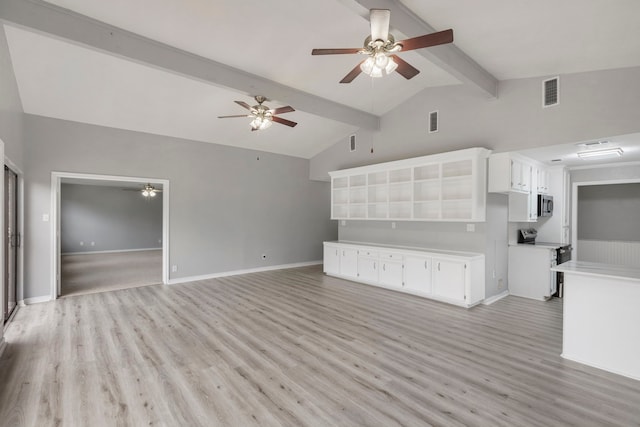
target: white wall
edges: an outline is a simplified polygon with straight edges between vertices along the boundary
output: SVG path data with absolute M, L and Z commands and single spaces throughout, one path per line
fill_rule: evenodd
M 26 115 L 24 129 L 27 143 L 25 147 L 26 171 L 25 180 L 26 226 L 25 241 L 26 259 L 25 298 L 49 295 L 51 243 L 51 223 L 42 221 L 42 215 L 51 209 L 51 172 L 56 171 L 168 179 L 170 183 L 170 232 L 169 249 L 170 265 L 178 265 L 178 271 L 169 278 L 174 279 L 266 266 L 322 260 L 322 240 L 336 240 L 336 223 L 330 221 L 330 194 L 329 183 L 309 181 L 309 161 L 302 159 L 230 147 Z M 266 261 L 261 258 L 262 253 L 267 255 Z
M 312 179 L 328 180 L 328 171 L 479 146 L 498 151 L 516 151 L 534 147 L 553 145 L 640 132 L 640 67 L 623 69 L 560 75 L 560 105 L 542 109 L 541 89 L 544 77 L 501 81 L 499 88 L 499 98 L 491 99 L 464 85 L 426 89 L 381 118 L 380 132 L 357 132 L 358 150 L 350 154 L 347 141 L 341 141 L 313 158 L 310 173 Z M 426 129 L 428 111 L 439 110 L 440 132 L 429 134 Z M 373 145 L 374 153 L 369 152 Z
M 69 253 L 162 248 L 162 193 L 146 198 L 141 195 L 140 191 L 124 190 L 120 187 L 74 184 L 61 184 L 61 253 Z

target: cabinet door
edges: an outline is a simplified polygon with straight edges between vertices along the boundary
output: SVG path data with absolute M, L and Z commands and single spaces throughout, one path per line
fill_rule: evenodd
M 363 281 L 372 282 L 378 282 L 378 271 L 379 263 L 377 258 L 358 257 L 357 263 L 358 275 L 358 279 Z
M 511 188 L 518 191 L 522 190 L 522 167 L 523 167 L 522 163 L 516 160 L 511 160 Z
M 348 248 L 342 248 L 340 252 L 340 274 L 346 276 L 353 277 L 357 277 L 358 270 L 358 266 L 357 262 L 358 258 L 358 252 L 356 249 Z
M 433 261 L 433 294 L 437 296 L 462 302 L 465 302 L 465 274 L 466 266 L 465 262 L 434 258 Z
M 523 163 L 521 166 L 521 190 L 526 192 L 530 192 L 532 188 L 532 166 Z
M 406 256 L 404 263 L 404 288 L 410 290 L 431 294 L 432 276 L 432 262 L 431 258 L 412 256 Z
M 331 274 L 340 274 L 340 249 L 338 246 L 326 245 L 325 244 L 324 249 L 323 272 Z
M 403 275 L 403 269 L 402 262 L 381 260 L 381 267 L 379 270 L 379 280 L 380 284 L 399 288 L 402 287 Z

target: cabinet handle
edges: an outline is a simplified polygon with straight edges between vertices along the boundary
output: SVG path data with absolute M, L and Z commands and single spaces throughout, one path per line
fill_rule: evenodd
M 376 268 L 376 264 L 374 261 L 373 266 L 374 271 Z
M 338 253 L 338 249 L 336 249 L 336 256 L 340 255 Z
M 425 259 L 424 264 L 424 268 L 427 269 L 427 262 Z
M 440 271 L 440 262 L 438 262 L 438 271 Z
M 383 271 L 386 271 L 386 264 L 383 264 Z

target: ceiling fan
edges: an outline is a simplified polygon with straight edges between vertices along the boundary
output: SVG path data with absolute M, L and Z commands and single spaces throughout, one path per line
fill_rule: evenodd
M 163 191 L 162 189 L 155 188 L 154 186 L 149 183 L 148 183 L 144 185 L 142 189 L 134 188 L 125 188 L 122 190 L 128 191 L 132 191 L 141 192 L 142 196 L 146 197 L 147 198 L 156 196 L 156 194 Z
M 249 117 L 253 119 L 250 124 L 252 131 L 262 130 L 271 126 L 272 122 L 279 123 L 291 127 L 295 127 L 298 123 L 278 117 L 276 115 L 295 111 L 292 107 L 288 106 L 272 109 L 263 104 L 267 99 L 263 96 L 258 95 L 254 97 L 258 104 L 250 107 L 246 102 L 240 101 L 233 101 L 237 104 L 249 110 L 250 114 L 240 115 L 218 116 L 218 118 L 226 118 Z
M 389 32 L 390 10 L 384 9 L 370 9 L 370 20 L 371 34 L 365 39 L 363 48 L 312 49 L 312 55 L 351 54 L 357 53 L 369 56 L 362 61 L 342 79 L 339 83 L 350 83 L 362 72 L 374 77 L 381 77 L 396 71 L 407 79 L 411 79 L 420 72 L 401 58 L 395 53 L 402 51 L 406 51 L 424 48 L 453 42 L 453 30 L 449 29 L 396 42 L 394 38 Z

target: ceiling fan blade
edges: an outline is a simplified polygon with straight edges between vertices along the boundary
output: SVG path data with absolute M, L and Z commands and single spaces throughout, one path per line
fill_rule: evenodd
M 274 109 L 273 112 L 274 115 L 286 113 L 296 111 L 290 106 L 284 106 L 286 107 L 282 107 Z
M 297 124 L 298 123 L 288 120 L 275 116 L 272 117 L 273 122 L 279 123 L 290 127 L 295 127 Z
M 312 55 L 322 55 L 343 54 L 355 54 L 360 52 L 363 48 L 330 48 L 326 49 L 312 49 Z
M 389 56 L 395 61 L 398 66 L 395 71 L 397 72 L 408 80 L 416 76 L 420 71 L 396 55 Z
M 360 65 L 365 61 L 363 60 L 343 78 L 340 82 L 341 83 L 351 83 L 362 71 L 360 67 Z
M 384 9 L 370 9 L 370 16 L 371 38 L 372 41 L 380 40 L 384 42 L 388 40 L 389 27 L 390 19 L 390 10 Z
M 246 103 L 247 102 L 239 101 L 233 101 L 237 104 L 249 110 L 251 109 L 251 106 Z
M 249 116 L 245 114 L 243 115 L 234 115 L 222 116 L 218 116 L 218 118 L 234 118 L 245 117 L 249 117 Z
M 453 42 L 453 30 L 451 29 L 446 30 L 421 36 L 400 41 L 397 43 L 402 45 L 402 51 L 414 50 L 417 49 L 434 46 Z

